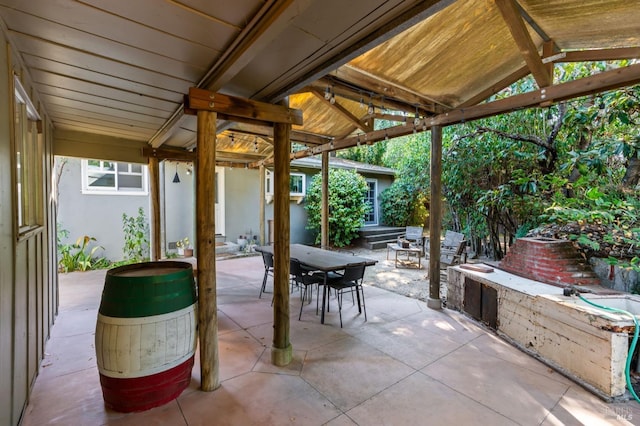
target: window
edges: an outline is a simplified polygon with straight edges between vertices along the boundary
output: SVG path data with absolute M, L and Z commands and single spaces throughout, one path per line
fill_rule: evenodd
M 110 194 L 133 195 L 148 195 L 147 171 L 147 167 L 140 164 L 127 163 L 90 159 L 84 159 L 82 165 L 83 193 L 90 194 Z
M 304 196 L 306 192 L 305 184 L 306 182 L 306 175 L 302 173 L 290 173 L 290 196 Z M 273 172 L 266 170 L 265 186 L 265 190 L 267 195 L 273 195 Z
M 15 157 L 17 204 L 19 233 L 23 234 L 43 224 L 43 136 L 38 130 L 39 115 L 18 77 L 14 74 L 14 113 Z

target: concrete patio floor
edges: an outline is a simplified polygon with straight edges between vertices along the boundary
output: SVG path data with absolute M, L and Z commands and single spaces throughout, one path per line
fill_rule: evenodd
M 346 300 L 343 312 L 344 328 L 340 328 L 335 300 L 323 326 L 315 312 L 315 303 L 305 306 L 301 321 L 296 320 L 301 302 L 296 292 L 291 295 L 291 339 L 295 360 L 284 368 L 270 364 L 273 315 L 269 294 L 258 300 L 263 271 L 261 256 L 217 261 L 220 370 L 221 386 L 215 392 L 199 391 L 200 369 L 197 356 L 190 387 L 175 400 L 163 406 L 145 412 L 124 414 L 104 408 L 94 352 L 94 331 L 105 270 L 60 275 L 60 311 L 46 349 L 46 355 L 23 419 L 22 425 L 134 425 L 398 425 L 581 425 L 640 424 L 640 404 L 633 402 L 607 404 L 567 378 L 510 345 L 460 313 L 445 309 L 437 312 L 426 307 L 426 303 L 372 286 L 365 287 L 368 321 Z M 364 284 L 380 280 L 399 280 L 424 276 L 425 270 L 395 270 L 392 261 L 384 261 L 384 250 L 370 253 L 380 260 L 376 268 L 368 268 Z

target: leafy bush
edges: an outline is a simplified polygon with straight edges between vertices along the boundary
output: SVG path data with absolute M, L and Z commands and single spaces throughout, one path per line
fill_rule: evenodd
M 380 194 L 381 216 L 382 223 L 391 226 L 405 226 L 410 225 L 423 226 L 428 216 L 428 212 L 425 206 L 427 198 L 427 194 L 416 189 L 412 182 L 402 179 L 398 179 L 390 187 L 386 189 Z
M 337 247 L 342 247 L 351 243 L 353 239 L 357 238 L 359 229 L 364 225 L 364 215 L 369 211 L 369 206 L 365 200 L 365 196 L 368 188 L 366 181 L 362 176 L 353 171 L 338 169 L 329 169 L 329 242 Z M 316 232 L 316 243 L 320 243 L 321 237 L 320 231 L 321 227 L 322 180 L 320 174 L 314 176 L 308 189 L 305 200 L 305 209 L 308 215 L 308 221 L 307 228 Z
M 91 248 L 89 246 L 91 241 L 96 242 L 95 237 L 83 236 L 78 238 L 74 244 L 61 244 L 61 237 L 68 235 L 68 231 L 61 229 L 58 232 L 58 251 L 59 255 L 58 268 L 60 272 L 84 271 L 96 269 L 102 269 L 110 266 L 109 260 L 103 257 L 94 256 L 98 250 L 103 249 L 103 247 L 97 245 Z
M 149 259 L 149 254 L 150 248 L 149 244 L 150 238 L 149 226 L 142 207 L 139 207 L 137 217 L 129 216 L 124 212 L 122 218 L 125 244 L 123 249 L 125 260 L 130 263 L 141 262 Z

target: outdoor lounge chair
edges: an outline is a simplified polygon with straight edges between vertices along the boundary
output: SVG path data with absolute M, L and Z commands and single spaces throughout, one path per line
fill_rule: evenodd
M 445 234 L 445 237 L 440 246 L 440 267 L 444 268 L 462 263 L 466 263 L 466 242 L 464 234 L 448 230 Z M 425 243 L 426 249 L 425 257 L 429 259 L 428 243 Z

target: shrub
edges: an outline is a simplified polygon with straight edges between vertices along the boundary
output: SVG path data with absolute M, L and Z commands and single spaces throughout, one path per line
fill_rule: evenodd
M 104 247 L 96 245 L 90 249 L 89 244 L 96 241 L 95 237 L 90 237 L 86 235 L 78 238 L 74 244 L 62 244 L 59 237 L 68 235 L 68 231 L 61 229 L 58 233 L 58 251 L 59 255 L 58 268 L 60 272 L 84 271 L 96 269 L 101 269 L 110 266 L 109 260 L 102 257 L 96 256 L 96 252 Z
M 364 225 L 364 217 L 370 208 L 365 198 L 368 187 L 365 179 L 355 172 L 341 169 L 330 169 L 329 174 L 329 242 L 338 248 L 350 244 L 353 239 L 357 238 L 359 229 Z M 320 231 L 321 225 L 322 181 L 320 173 L 313 177 L 305 198 L 305 209 L 308 215 L 307 229 L 313 230 L 316 234 L 316 243 L 320 243 L 321 237 Z
M 124 238 L 125 244 L 123 249 L 125 260 L 130 263 L 141 262 L 149 259 L 149 240 L 149 227 L 142 207 L 139 207 L 137 217 L 129 216 L 124 212 L 122 217 L 123 223 Z

